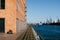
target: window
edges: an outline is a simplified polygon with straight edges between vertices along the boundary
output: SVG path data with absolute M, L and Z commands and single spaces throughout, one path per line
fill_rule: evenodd
M 5 31 L 5 18 L 0 18 L 0 33 L 4 33 Z
M 0 9 L 5 9 L 5 0 L 0 0 Z

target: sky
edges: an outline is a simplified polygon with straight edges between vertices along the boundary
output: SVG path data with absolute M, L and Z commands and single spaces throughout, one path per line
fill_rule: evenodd
M 26 0 L 27 4 L 27 22 L 30 23 L 39 23 L 40 21 L 43 22 L 47 20 L 48 19 L 52 18 L 52 20 L 57 20 L 59 18 L 60 20 L 60 0 Z

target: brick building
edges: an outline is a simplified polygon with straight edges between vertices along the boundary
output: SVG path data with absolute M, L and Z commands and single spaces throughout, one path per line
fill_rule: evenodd
M 0 33 L 6 33 L 10 31 L 8 30 L 12 30 L 13 33 L 19 32 L 19 30 L 23 29 L 26 27 L 26 0 L 0 0 Z M 21 28 L 22 29 L 20 29 L 20 28 Z

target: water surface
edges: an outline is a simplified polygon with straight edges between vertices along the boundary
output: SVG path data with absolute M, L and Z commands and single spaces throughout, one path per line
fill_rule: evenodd
M 44 38 L 44 40 L 60 40 L 60 26 L 52 25 L 33 25 L 33 27 L 38 34 Z

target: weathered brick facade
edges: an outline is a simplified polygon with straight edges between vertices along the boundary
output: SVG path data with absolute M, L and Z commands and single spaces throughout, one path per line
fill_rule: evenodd
M 9 30 L 12 30 L 13 31 L 13 33 L 16 33 L 17 31 L 16 30 L 20 27 L 17 24 L 18 23 L 17 20 L 18 20 L 22 22 L 22 25 L 25 23 L 26 23 L 26 17 L 25 16 L 26 16 L 26 12 L 25 12 L 26 8 L 25 7 L 26 7 L 26 0 L 5 0 L 5 9 L 0 9 L 0 18 L 5 18 L 5 33 L 7 33 Z M 18 4 L 18 5 L 17 5 Z M 22 27 L 23 27 L 23 26 Z M 18 28 L 17 27 L 18 27 Z M 19 30 L 18 30 L 19 31 Z

